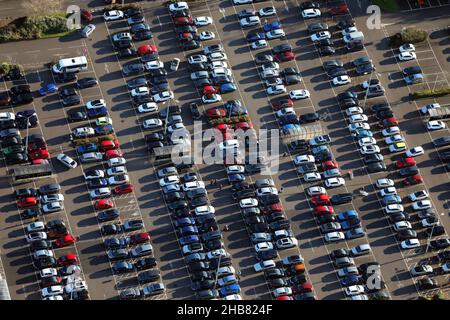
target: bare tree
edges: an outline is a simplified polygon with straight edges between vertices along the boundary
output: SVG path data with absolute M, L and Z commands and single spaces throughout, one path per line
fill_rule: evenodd
M 26 11 L 28 15 L 33 16 L 39 16 L 51 14 L 60 11 L 60 5 L 59 0 L 27 0 L 22 2 L 22 6 Z

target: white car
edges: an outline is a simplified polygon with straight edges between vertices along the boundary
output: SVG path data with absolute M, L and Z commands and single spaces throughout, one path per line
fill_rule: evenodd
M 281 85 L 283 84 L 283 80 L 280 78 L 270 78 L 266 80 L 265 81 L 264 83 L 266 88 L 272 86 Z
M 385 138 L 386 137 L 394 135 L 400 134 L 400 130 L 399 127 L 396 126 L 392 127 L 386 128 L 382 130 L 382 134 Z
M 225 53 L 221 52 L 214 52 L 208 55 L 208 57 L 209 61 L 213 62 L 214 61 L 222 61 L 227 60 L 227 55 Z
M 194 24 L 198 27 L 205 26 L 209 25 L 213 23 L 213 19 L 211 17 L 205 16 L 201 16 L 193 19 Z
M 289 107 L 287 108 L 281 109 L 276 112 L 276 115 L 278 118 L 283 116 L 286 115 L 291 114 L 295 114 L 295 111 L 293 107 Z
M 127 172 L 127 170 L 125 166 L 115 166 L 117 167 L 113 167 L 106 170 L 107 175 L 109 176 L 113 176 L 117 175 L 126 174 Z
M 409 194 L 408 196 L 410 200 L 414 202 L 416 201 L 425 200 L 429 198 L 429 195 L 427 191 L 425 190 L 421 190 Z
M 110 10 L 112 11 L 108 11 L 103 14 L 103 17 L 105 21 L 112 21 L 122 19 L 124 18 L 124 14 L 122 11 L 118 10 Z
M 86 104 L 86 108 L 89 109 L 106 108 L 106 104 L 104 99 L 95 99 L 97 100 L 92 100 L 87 102 Z
M 428 104 L 424 105 L 420 108 L 420 112 L 424 115 L 428 114 L 429 110 L 434 109 L 442 108 L 441 107 L 439 103 L 434 103 L 432 104 Z
M 214 61 L 210 63 L 209 62 L 208 67 L 212 70 L 219 68 L 228 68 L 228 66 L 227 62 L 223 61 Z
M 53 286 L 47 287 L 41 290 L 41 294 L 42 298 L 45 298 L 53 296 L 57 296 L 57 295 L 61 296 L 64 292 L 63 286 L 57 285 Z
M 430 228 L 435 226 L 440 225 L 440 221 L 436 219 L 430 218 L 425 218 L 420 221 L 421 226 L 424 228 Z
M 439 130 L 444 129 L 446 128 L 446 124 L 442 121 L 438 120 L 434 120 L 432 121 L 428 121 L 427 124 L 427 129 L 430 130 Z
M 408 52 L 415 51 L 415 46 L 412 44 L 404 44 L 397 49 L 401 52 Z
M 393 224 L 393 229 L 397 232 L 401 230 L 412 229 L 412 226 L 410 222 L 406 221 L 399 221 Z
M 90 170 L 83 173 L 85 179 L 88 180 L 100 178 L 104 178 L 105 176 L 105 172 L 102 170 Z
M 212 206 L 209 205 L 205 206 L 200 206 L 195 208 L 194 212 L 196 216 L 212 214 L 216 213 L 215 212 L 215 208 Z
M 386 213 L 388 214 L 399 213 L 404 212 L 404 207 L 400 204 L 390 204 L 383 208 Z
M 229 174 L 244 174 L 245 172 L 245 167 L 241 165 L 231 165 L 226 167 L 226 173 Z
M 156 102 L 164 102 L 174 98 L 174 94 L 172 91 L 168 90 L 169 91 L 164 91 L 159 93 L 152 96 L 152 99 Z
M 110 188 L 106 187 L 101 188 L 90 191 L 90 193 L 89 194 L 91 199 L 97 199 L 106 197 L 111 195 L 111 192 Z
M 58 276 L 58 272 L 56 268 L 45 268 L 40 271 L 39 274 L 41 278 L 45 278 L 49 277 Z
M 346 116 L 350 117 L 350 116 L 359 114 L 363 114 L 364 112 L 362 108 L 360 107 L 351 107 L 345 110 L 345 112 Z
M 293 90 L 289 92 L 289 98 L 293 100 L 297 100 L 309 98 L 310 97 L 310 93 L 308 90 L 304 89 L 300 89 L 298 90 Z
M 26 240 L 27 242 L 31 242 L 39 240 L 46 240 L 47 238 L 47 233 L 45 232 L 34 232 L 26 235 Z
M 214 68 L 211 73 L 211 76 L 214 78 L 221 76 L 227 76 L 231 77 L 232 75 L 232 71 L 228 68 L 220 67 L 218 68 Z
M 276 15 L 276 9 L 273 7 L 263 7 L 265 8 L 261 8 L 258 12 L 258 15 L 262 17 L 264 17 Z
M 329 178 L 324 181 L 325 187 L 328 188 L 334 188 L 345 185 L 345 181 L 343 178 L 339 177 L 332 177 L 334 178 Z
M 144 66 L 146 70 L 155 70 L 164 68 L 164 64 L 163 62 L 158 60 L 153 60 L 155 61 L 149 61 L 144 64 Z
M 332 84 L 335 86 L 345 85 L 351 83 L 351 80 L 349 76 L 347 75 L 341 75 L 343 76 L 339 76 L 332 79 Z
M 278 85 L 276 86 L 272 86 L 266 89 L 267 94 L 270 95 L 276 95 L 284 93 L 288 92 L 287 91 L 286 87 L 283 85 Z
M 372 137 L 365 137 L 358 140 L 358 145 L 361 147 L 371 145 L 376 145 L 376 139 Z
M 412 207 L 412 209 L 416 211 L 428 209 L 432 207 L 431 201 L 429 200 L 421 200 L 419 201 L 413 202 Z
M 224 141 L 219 144 L 219 149 L 220 151 L 232 149 L 239 148 L 239 140 L 235 139 L 232 139 Z
M 361 256 L 367 254 L 371 252 L 371 248 L 369 244 L 362 244 L 351 248 L 351 250 L 350 250 L 353 257 Z
M 398 134 L 390 136 L 386 138 L 385 139 L 385 143 L 389 145 L 392 144 L 396 143 L 403 142 L 405 141 L 402 135 Z
M 45 231 L 46 227 L 44 222 L 40 221 L 36 221 L 36 222 L 31 223 L 26 226 L 26 232 L 29 233 L 43 231 Z
M 138 108 L 137 108 L 139 113 L 157 112 L 158 111 L 158 107 L 156 103 L 154 102 L 147 102 L 149 103 L 145 103 L 138 106 Z
M 288 296 L 292 295 L 292 289 L 289 287 L 281 287 L 277 288 L 272 291 L 272 295 L 276 298 L 282 296 Z
M 276 62 L 269 62 L 271 63 L 263 64 L 261 65 L 261 69 L 264 70 L 272 69 L 273 70 L 279 70 L 280 67 L 278 63 Z
M 170 12 L 174 12 L 178 11 L 189 10 L 189 6 L 188 6 L 187 2 L 177 2 L 169 5 L 169 7 L 168 7 Z
M 306 19 L 318 17 L 322 16 L 321 15 L 321 11 L 318 9 L 313 8 L 309 9 L 306 9 L 301 12 L 303 18 Z
M 389 187 L 382 189 L 378 192 L 379 196 L 383 198 L 384 197 L 390 195 L 397 195 L 397 191 L 395 187 L 391 186 L 392 187 Z
M 381 150 L 380 149 L 377 145 L 366 145 L 362 147 L 361 146 L 360 150 L 359 150 L 362 155 L 366 155 L 371 154 L 380 153 Z
M 148 119 L 143 122 L 143 127 L 146 129 L 153 129 L 160 128 L 164 125 L 163 124 L 162 120 L 155 118 L 151 118 L 153 119 Z
M 263 70 L 260 74 L 263 79 L 266 79 L 275 77 L 279 77 L 280 75 L 278 70 L 274 69 L 265 69 L 267 70 Z
M 274 248 L 272 242 L 262 242 L 255 245 L 254 248 L 256 252 L 261 252 L 271 250 L 275 249 Z
M 215 39 L 215 34 L 211 31 L 202 31 L 199 35 L 199 39 L 202 41 L 206 41 Z
M 82 136 L 83 138 L 86 137 L 93 136 L 95 133 L 94 129 L 90 127 L 80 127 L 82 128 L 77 128 L 73 130 L 72 135 L 75 137 L 81 138 Z
M 211 251 L 207 253 L 206 257 L 208 260 L 212 260 L 216 258 L 223 257 L 229 257 L 230 255 L 226 250 L 222 248 L 223 249 L 218 249 Z
M 115 42 L 122 40 L 127 40 L 131 41 L 132 39 L 132 37 L 130 33 L 128 32 L 122 32 L 115 34 L 112 36 L 112 40 Z
M 391 179 L 385 178 L 381 178 L 376 181 L 376 187 L 380 189 L 389 187 L 393 187 L 394 185 L 394 181 Z
M 294 157 L 294 164 L 298 166 L 299 165 L 303 163 L 315 163 L 315 157 L 311 155 L 299 155 L 298 157 L 297 155 L 295 159 Z
M 266 260 L 255 264 L 254 267 L 255 272 L 258 272 L 266 270 L 271 268 L 275 268 L 276 266 L 276 262 L 275 264 L 274 260 Z
M 441 269 L 443 273 L 449 273 L 450 271 L 450 262 L 445 262 L 447 263 L 443 263 L 441 266 Z
M 231 294 L 233 295 L 228 295 L 223 298 L 225 300 L 243 300 L 241 296 L 242 295 L 236 294 Z
M 178 176 L 176 175 L 172 175 L 167 177 L 166 177 L 159 180 L 159 183 L 160 187 L 164 187 L 171 184 L 178 184 L 180 181 Z
M 402 52 L 398 55 L 398 59 L 401 61 L 409 61 L 414 60 L 416 59 L 416 55 L 415 52 L 409 51 L 405 51 L 407 52 Z
M 371 86 L 372 86 L 380 84 L 380 81 L 377 79 L 369 79 L 371 80 L 367 80 L 362 83 L 361 82 L 361 86 L 365 89 L 367 89 Z
M 345 239 L 344 233 L 342 232 L 329 232 L 331 233 L 326 233 L 324 236 L 324 240 L 327 242 L 336 242 L 341 241 Z
M 34 259 L 37 260 L 47 257 L 53 257 L 54 259 L 54 255 L 53 251 L 49 250 L 36 250 L 38 251 L 34 251 L 32 256 L 33 256 Z
M 405 240 L 400 243 L 400 245 L 403 250 L 412 249 L 420 247 L 420 243 L 418 239 L 416 238 L 411 239 Z
M 126 163 L 126 159 L 122 157 L 115 157 L 117 158 L 112 158 L 110 159 L 106 162 L 108 167 L 111 167 L 125 165 Z
M 267 47 L 268 46 L 268 42 L 265 40 L 258 40 L 256 41 L 251 43 L 251 49 L 254 50 L 255 50 Z
M 260 24 L 260 18 L 257 16 L 249 16 L 251 17 L 247 17 L 240 20 L 240 23 L 241 27 L 247 27 L 254 26 Z
M 276 29 L 268 32 L 266 34 L 267 39 L 276 39 L 285 37 L 285 33 L 283 29 Z
M 349 122 L 351 123 L 364 122 L 368 121 L 368 119 L 367 115 L 363 114 L 357 114 L 349 117 Z
M 433 267 L 430 265 L 425 264 L 421 265 L 417 265 L 412 268 L 411 268 L 410 272 L 412 276 L 420 276 L 430 274 L 434 273 L 433 272 Z
M 344 290 L 345 294 L 350 297 L 351 296 L 363 294 L 365 291 L 364 286 L 360 285 L 351 285 L 353 286 L 346 287 Z
M 356 26 L 352 26 L 354 27 L 349 27 L 342 30 L 342 36 L 345 36 L 351 33 L 356 32 L 358 31 Z
M 193 55 L 189 56 L 187 60 L 189 64 L 196 64 L 203 63 L 207 63 L 208 59 L 207 56 L 198 54 Z
M 331 37 L 331 33 L 328 31 L 320 31 L 320 32 L 313 34 L 310 38 L 312 42 L 315 42 L 326 39 L 330 39 Z
M 176 131 L 179 130 L 180 130 L 180 134 L 182 130 L 183 134 L 184 133 L 186 129 L 183 123 L 176 123 L 168 127 L 167 128 L 167 133 L 171 134 Z
M 189 182 L 185 183 L 181 186 L 183 191 L 186 192 L 192 190 L 201 188 L 205 188 L 205 185 L 203 181 L 191 181 L 193 182 Z
M 51 202 L 46 204 L 41 207 L 41 210 L 45 213 L 49 213 L 56 212 L 60 211 L 64 209 L 64 206 L 62 202 L 58 202 L 58 201 L 56 202 Z
M 279 239 L 276 242 L 276 246 L 278 250 L 288 249 L 294 247 L 298 246 L 298 240 L 294 237 L 287 237 Z
M 308 187 L 307 192 L 308 196 L 314 196 L 318 195 L 327 194 L 326 189 L 323 187 L 318 186 Z
M 414 157 L 425 154 L 424 153 L 424 149 L 420 146 L 419 146 L 412 148 L 406 151 L 405 153 L 407 157 Z
M 70 168 L 76 168 L 77 166 L 77 162 L 68 156 L 62 153 L 57 155 L 57 160 L 67 167 Z
M 56 201 L 64 201 L 64 197 L 62 194 L 59 193 L 55 194 L 41 195 L 40 200 L 41 204 L 45 204 L 50 203 Z
M 351 300 L 358 301 L 365 301 L 369 300 L 369 297 L 368 296 L 364 294 L 359 294 L 361 295 L 357 295 L 351 296 Z
M 368 123 L 364 122 L 357 122 L 359 123 L 349 124 L 348 128 L 350 132 L 353 132 L 359 130 L 370 130 L 370 125 Z
M 131 96 L 133 97 L 144 96 L 148 96 L 150 93 L 150 91 L 148 87 L 142 86 L 144 87 L 139 87 L 132 90 L 131 92 Z
M 258 206 L 258 202 L 257 199 L 253 198 L 244 198 L 246 199 L 241 199 L 239 203 L 240 208 L 245 208 L 256 207 Z
M 303 175 L 303 178 L 305 182 L 311 182 L 320 181 L 321 179 L 321 175 L 317 172 L 310 172 Z

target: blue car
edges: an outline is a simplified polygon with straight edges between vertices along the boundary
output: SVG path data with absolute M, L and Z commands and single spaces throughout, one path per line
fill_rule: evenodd
M 199 237 L 196 235 L 190 235 L 188 236 L 184 236 L 186 237 L 179 238 L 179 244 L 182 246 L 193 243 L 199 243 L 200 241 Z
M 299 130 L 300 130 L 300 125 L 298 124 L 289 124 L 282 126 L 281 130 L 283 134 L 289 134 L 290 131 Z
M 53 93 L 58 91 L 58 88 L 56 84 L 54 83 L 50 83 L 45 86 L 40 88 L 39 90 L 39 94 L 42 96 L 44 96 L 48 94 L 49 93 Z
M 221 297 L 222 297 L 234 294 L 239 294 L 241 290 L 240 286 L 237 284 L 231 284 L 233 285 L 228 285 L 221 288 L 220 287 L 219 293 Z
M 265 33 L 257 33 L 251 32 L 253 33 L 249 33 L 246 38 L 248 42 L 252 42 L 260 40 L 264 40 L 266 37 Z
M 183 227 L 178 230 L 178 234 L 182 237 L 192 235 L 198 235 L 199 232 L 197 227 L 191 226 L 185 226 L 187 227 Z
M 357 218 L 351 218 L 353 219 L 346 220 L 340 223 L 341 227 L 341 229 L 345 231 L 353 228 L 360 227 L 361 227 L 361 221 Z
M 94 152 L 98 151 L 98 146 L 96 144 L 92 143 L 88 143 L 77 147 L 76 149 L 77 153 L 81 154 L 83 153 Z
M 175 227 L 178 228 L 188 226 L 194 226 L 195 224 L 195 220 L 192 218 L 179 218 L 175 220 Z
M 356 275 L 349 275 L 341 280 L 341 285 L 345 287 L 353 285 L 356 285 L 361 283 L 361 277 Z
M 109 124 L 109 125 L 100 126 L 95 128 L 94 130 L 96 135 L 103 135 L 112 134 L 114 131 L 113 126 Z
M 97 179 L 92 179 L 88 180 L 88 188 L 92 188 L 92 189 L 96 188 L 100 188 L 103 187 L 108 186 L 108 182 L 107 179 L 103 178 L 99 178 Z
M 357 130 L 354 134 L 354 136 L 358 139 L 360 139 L 366 137 L 373 137 L 373 132 L 369 130 Z
M 245 176 L 242 174 L 230 174 L 229 176 L 228 174 L 228 179 L 230 183 L 236 183 L 240 182 L 245 181 Z
M 269 32 L 273 30 L 280 29 L 282 26 L 280 22 L 276 21 L 271 23 L 265 24 L 264 23 L 263 30 L 265 32 Z
M 237 90 L 237 88 L 235 84 L 231 82 L 227 83 L 225 83 L 221 85 L 220 86 L 220 92 L 223 94 L 233 92 Z
M 91 109 L 90 108 L 87 112 L 88 117 L 91 118 L 96 118 L 106 116 L 108 115 L 108 111 L 107 108 L 103 107 L 99 108 Z
M 423 78 L 423 74 L 422 74 L 418 73 L 420 74 L 415 74 L 405 77 L 404 80 L 408 86 L 409 85 L 423 82 L 424 76 Z
M 383 207 L 384 206 L 386 206 L 390 204 L 401 204 L 402 202 L 402 200 L 400 196 L 396 195 L 386 195 L 382 200 Z
M 279 125 L 282 126 L 289 124 L 298 124 L 299 122 L 296 114 L 287 114 L 289 115 L 285 115 L 279 118 Z
M 349 210 L 338 214 L 337 217 L 339 221 L 343 221 L 348 220 L 352 218 L 358 218 L 358 213 L 354 210 Z

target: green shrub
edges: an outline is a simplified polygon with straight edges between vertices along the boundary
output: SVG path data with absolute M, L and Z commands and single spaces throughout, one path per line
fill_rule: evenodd
M 397 33 L 390 37 L 390 42 L 391 46 L 395 47 L 399 47 L 403 44 L 409 43 L 413 43 L 413 44 L 422 42 L 426 40 L 428 36 L 428 34 L 425 30 L 413 28 L 405 28 L 399 33 Z
M 142 9 L 142 7 L 137 4 L 117 4 L 119 3 L 110 5 L 109 6 L 104 8 L 103 11 L 104 12 L 112 10 L 118 10 L 125 11 L 128 9 L 133 9 L 131 8 L 138 9 Z
M 450 87 L 446 87 L 448 88 L 444 88 L 432 90 L 422 90 L 413 92 L 411 96 L 413 97 L 411 98 L 415 100 L 418 99 L 432 97 L 438 97 L 450 94 Z

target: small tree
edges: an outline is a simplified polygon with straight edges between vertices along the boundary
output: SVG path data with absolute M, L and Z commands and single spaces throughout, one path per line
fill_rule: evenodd
M 60 11 L 60 8 L 59 1 L 49 0 L 27 0 L 22 2 L 22 6 L 26 11 L 28 15 L 33 16 L 39 16 L 51 14 Z

